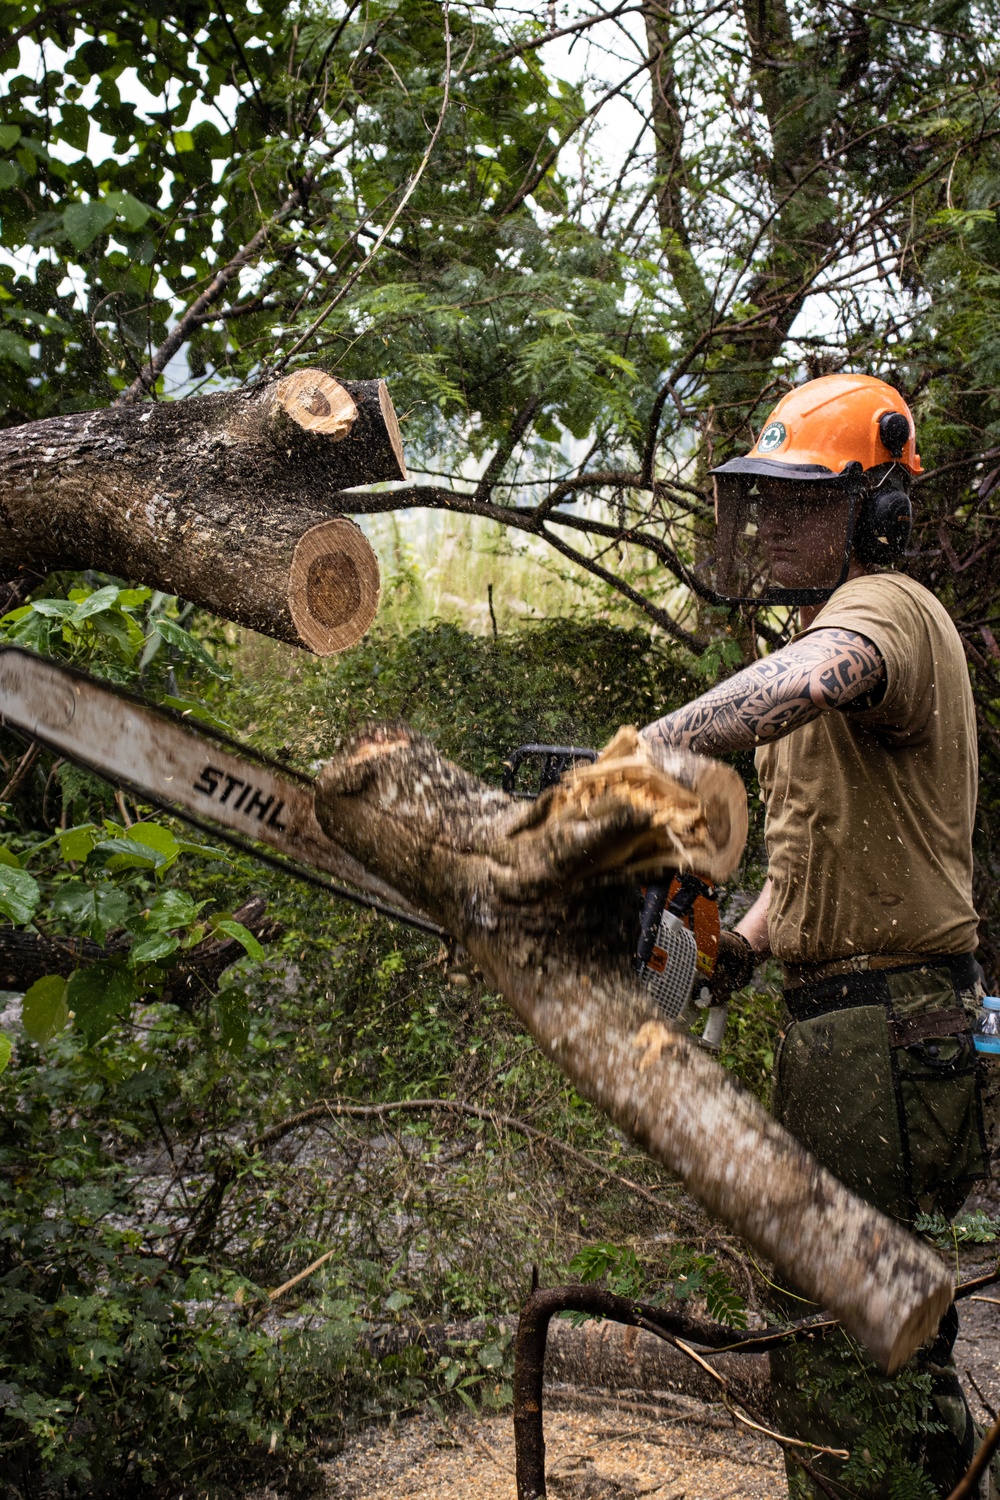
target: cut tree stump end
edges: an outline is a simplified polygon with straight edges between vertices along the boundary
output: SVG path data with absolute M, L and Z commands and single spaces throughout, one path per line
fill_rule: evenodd
M 352 396 L 333 378 L 321 370 L 306 369 L 297 371 L 281 380 L 274 389 L 274 399 L 281 410 L 302 429 L 338 441 L 350 432 L 358 416 L 358 408 Z M 385 404 L 381 403 L 384 412 Z
M 379 403 L 390 445 L 399 467 L 399 479 L 406 480 L 408 476 L 401 435 L 395 410 L 385 381 L 380 379 L 378 389 Z
M 379 561 L 366 538 L 354 522 L 341 517 L 313 526 L 299 539 L 293 555 L 289 577 L 289 610 L 303 644 L 318 655 L 330 655 L 350 648 L 365 634 L 376 614 L 380 593 Z

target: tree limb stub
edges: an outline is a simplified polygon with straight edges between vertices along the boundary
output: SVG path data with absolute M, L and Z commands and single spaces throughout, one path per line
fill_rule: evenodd
M 440 758 L 432 744 L 402 725 L 373 727 L 350 741 L 319 777 L 315 809 L 324 829 L 363 863 L 454 932 L 515 1009 L 546 1054 L 634 1140 L 681 1178 L 704 1207 L 746 1238 L 801 1294 L 832 1312 L 883 1368 L 892 1373 L 932 1334 L 952 1298 L 951 1276 L 935 1252 L 849 1192 L 689 1037 L 661 1018 L 630 972 L 637 882 L 682 867 L 718 880 L 733 871 L 747 835 L 745 791 L 730 768 L 679 752 L 661 759 L 631 731 L 621 731 L 596 764 L 578 769 L 531 804 L 515 801 Z
M 33 423 L 0 432 L 0 574 L 11 577 L 24 566 L 42 574 L 57 567 L 94 568 L 155 586 L 243 625 L 322 654 L 343 650 L 364 635 L 377 609 L 380 585 L 377 559 L 363 534 L 345 514 L 344 488 L 406 477 L 398 424 L 383 380 L 340 383 L 320 370 L 302 370 L 262 387 L 169 403 L 130 404 Z

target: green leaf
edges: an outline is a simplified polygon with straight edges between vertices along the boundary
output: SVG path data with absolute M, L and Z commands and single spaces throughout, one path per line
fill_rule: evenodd
M 167 932 L 159 932 L 134 944 L 129 953 L 128 962 L 133 967 L 143 963 L 151 963 L 168 956 L 177 950 L 181 940 Z
M 127 191 L 116 190 L 108 193 L 105 200 L 114 210 L 117 217 L 123 220 L 129 230 L 138 230 L 147 222 L 151 215 L 152 210 Z
M 53 627 L 51 621 L 33 608 L 29 608 L 26 612 L 8 631 L 8 637 L 28 649 L 34 650 L 42 654 L 49 654 Z
M 185 892 L 174 889 L 167 889 L 160 893 L 151 905 L 143 927 L 143 933 L 159 932 L 189 926 L 195 921 L 200 910 L 207 902 L 196 902 Z
M 213 921 L 212 926 L 214 932 L 221 932 L 234 939 L 241 944 L 252 959 L 258 962 L 264 959 L 264 951 L 259 941 L 244 925 L 230 918 L 221 918 Z
M 35 879 L 25 871 L 2 864 L 0 868 L 0 911 L 18 925 L 24 925 L 31 921 L 40 899 L 40 889 Z
M 88 868 L 102 868 L 112 873 L 128 869 L 158 870 L 167 867 L 172 861 L 149 846 L 126 838 L 113 838 L 97 842 L 87 859 Z
M 124 966 L 115 961 L 101 960 L 89 967 L 75 971 L 68 981 L 66 995 L 69 1008 L 74 1014 L 75 1025 L 87 1045 L 92 1045 L 108 1032 L 116 1019 L 126 1014 L 139 995 L 135 979 Z
M 85 202 L 72 203 L 63 213 L 63 222 L 67 234 L 75 250 L 81 252 L 87 249 L 99 235 L 107 229 L 115 218 L 115 210 L 104 198 Z
M 91 119 L 89 111 L 77 103 L 64 102 L 61 110 L 60 137 L 77 150 L 86 154 L 89 141 Z
M 71 881 L 57 887 L 52 898 L 52 911 L 56 916 L 89 935 L 94 942 L 104 943 L 109 932 L 125 926 L 133 906 L 126 892 L 109 883 L 102 884 L 92 887 L 83 881 Z
M 17 869 L 21 868 L 20 860 L 9 850 L 0 844 L 0 864 L 12 868 Z
M 126 609 L 138 608 L 148 602 L 152 595 L 152 590 L 146 587 L 119 589 L 118 602 L 121 608 Z
M 71 624 L 76 625 L 89 618 L 114 607 L 119 598 L 120 591 L 116 586 L 110 585 L 97 590 L 73 608 L 71 619 Z
M 174 621 L 158 616 L 152 623 L 154 631 L 161 635 L 167 643 L 204 667 L 217 677 L 228 680 L 230 674 L 208 653 L 200 642 L 186 630 Z
M 137 822 L 126 830 L 126 838 L 158 852 L 165 858 L 175 858 L 178 851 L 178 842 L 172 832 L 162 825 L 151 822 Z
M 14 163 L 7 161 L 0 161 L 0 191 L 5 191 L 13 186 L 18 182 L 20 174 L 17 167 Z
M 4 1072 L 9 1062 L 13 1052 L 13 1046 L 12 1039 L 4 1033 L 0 1033 L 0 1075 Z
M 7 151 L 12 149 L 20 139 L 21 135 L 21 128 L 15 125 L 0 126 L 0 150 Z
M 63 599 L 43 599 L 34 601 L 29 608 L 41 616 L 65 618 L 72 616 L 76 607 L 71 601 Z
M 160 700 L 163 705 L 174 709 L 184 717 L 192 717 L 235 738 L 235 733 L 232 726 L 220 718 L 213 711 L 197 700 L 168 695 L 164 695 Z
M 186 153 L 195 150 L 195 141 L 192 133 L 184 130 L 178 130 L 173 133 L 173 141 L 175 149 L 178 153 Z
M 62 976 L 54 975 L 41 978 L 31 985 L 25 994 L 22 1013 L 22 1023 L 26 1032 L 35 1041 L 42 1044 L 47 1042 L 66 1026 L 68 1018 L 68 1010 L 66 997 L 67 981 Z
M 130 663 L 142 648 L 145 639 L 138 625 L 131 616 L 117 609 L 96 614 L 91 621 L 94 630 L 99 634 L 113 641 L 124 659 Z
M 8 330 L 0 328 L 0 360 L 7 360 L 26 369 L 31 369 L 33 362 L 29 345 L 22 339 Z M 0 189 L 4 185 L 0 177 Z M 4 164 L 0 164 L 1 173 Z
M 97 825 L 85 824 L 64 831 L 59 834 L 60 852 L 66 861 L 84 862 L 97 841 Z

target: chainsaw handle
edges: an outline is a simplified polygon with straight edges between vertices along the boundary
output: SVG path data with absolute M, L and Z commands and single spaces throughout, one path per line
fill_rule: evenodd
M 648 963 L 654 948 L 669 890 L 669 884 L 651 884 L 646 887 L 640 920 L 640 927 L 634 962 L 635 971 L 640 974 Z
M 556 784 L 564 772 L 577 761 L 594 762 L 598 757 L 598 752 L 589 748 L 561 745 L 530 743 L 519 746 L 505 761 L 501 785 L 505 792 L 526 800 L 532 798 L 548 787 Z M 539 778 L 538 793 L 525 793 L 516 791 L 517 774 L 522 762 L 538 757 L 542 762 Z

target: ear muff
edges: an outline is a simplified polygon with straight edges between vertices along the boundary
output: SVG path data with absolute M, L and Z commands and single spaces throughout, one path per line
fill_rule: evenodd
M 871 492 L 863 498 L 855 529 L 854 550 L 859 560 L 866 565 L 887 565 L 898 559 L 904 552 L 909 542 L 912 529 L 912 508 L 909 497 L 901 488 Z

